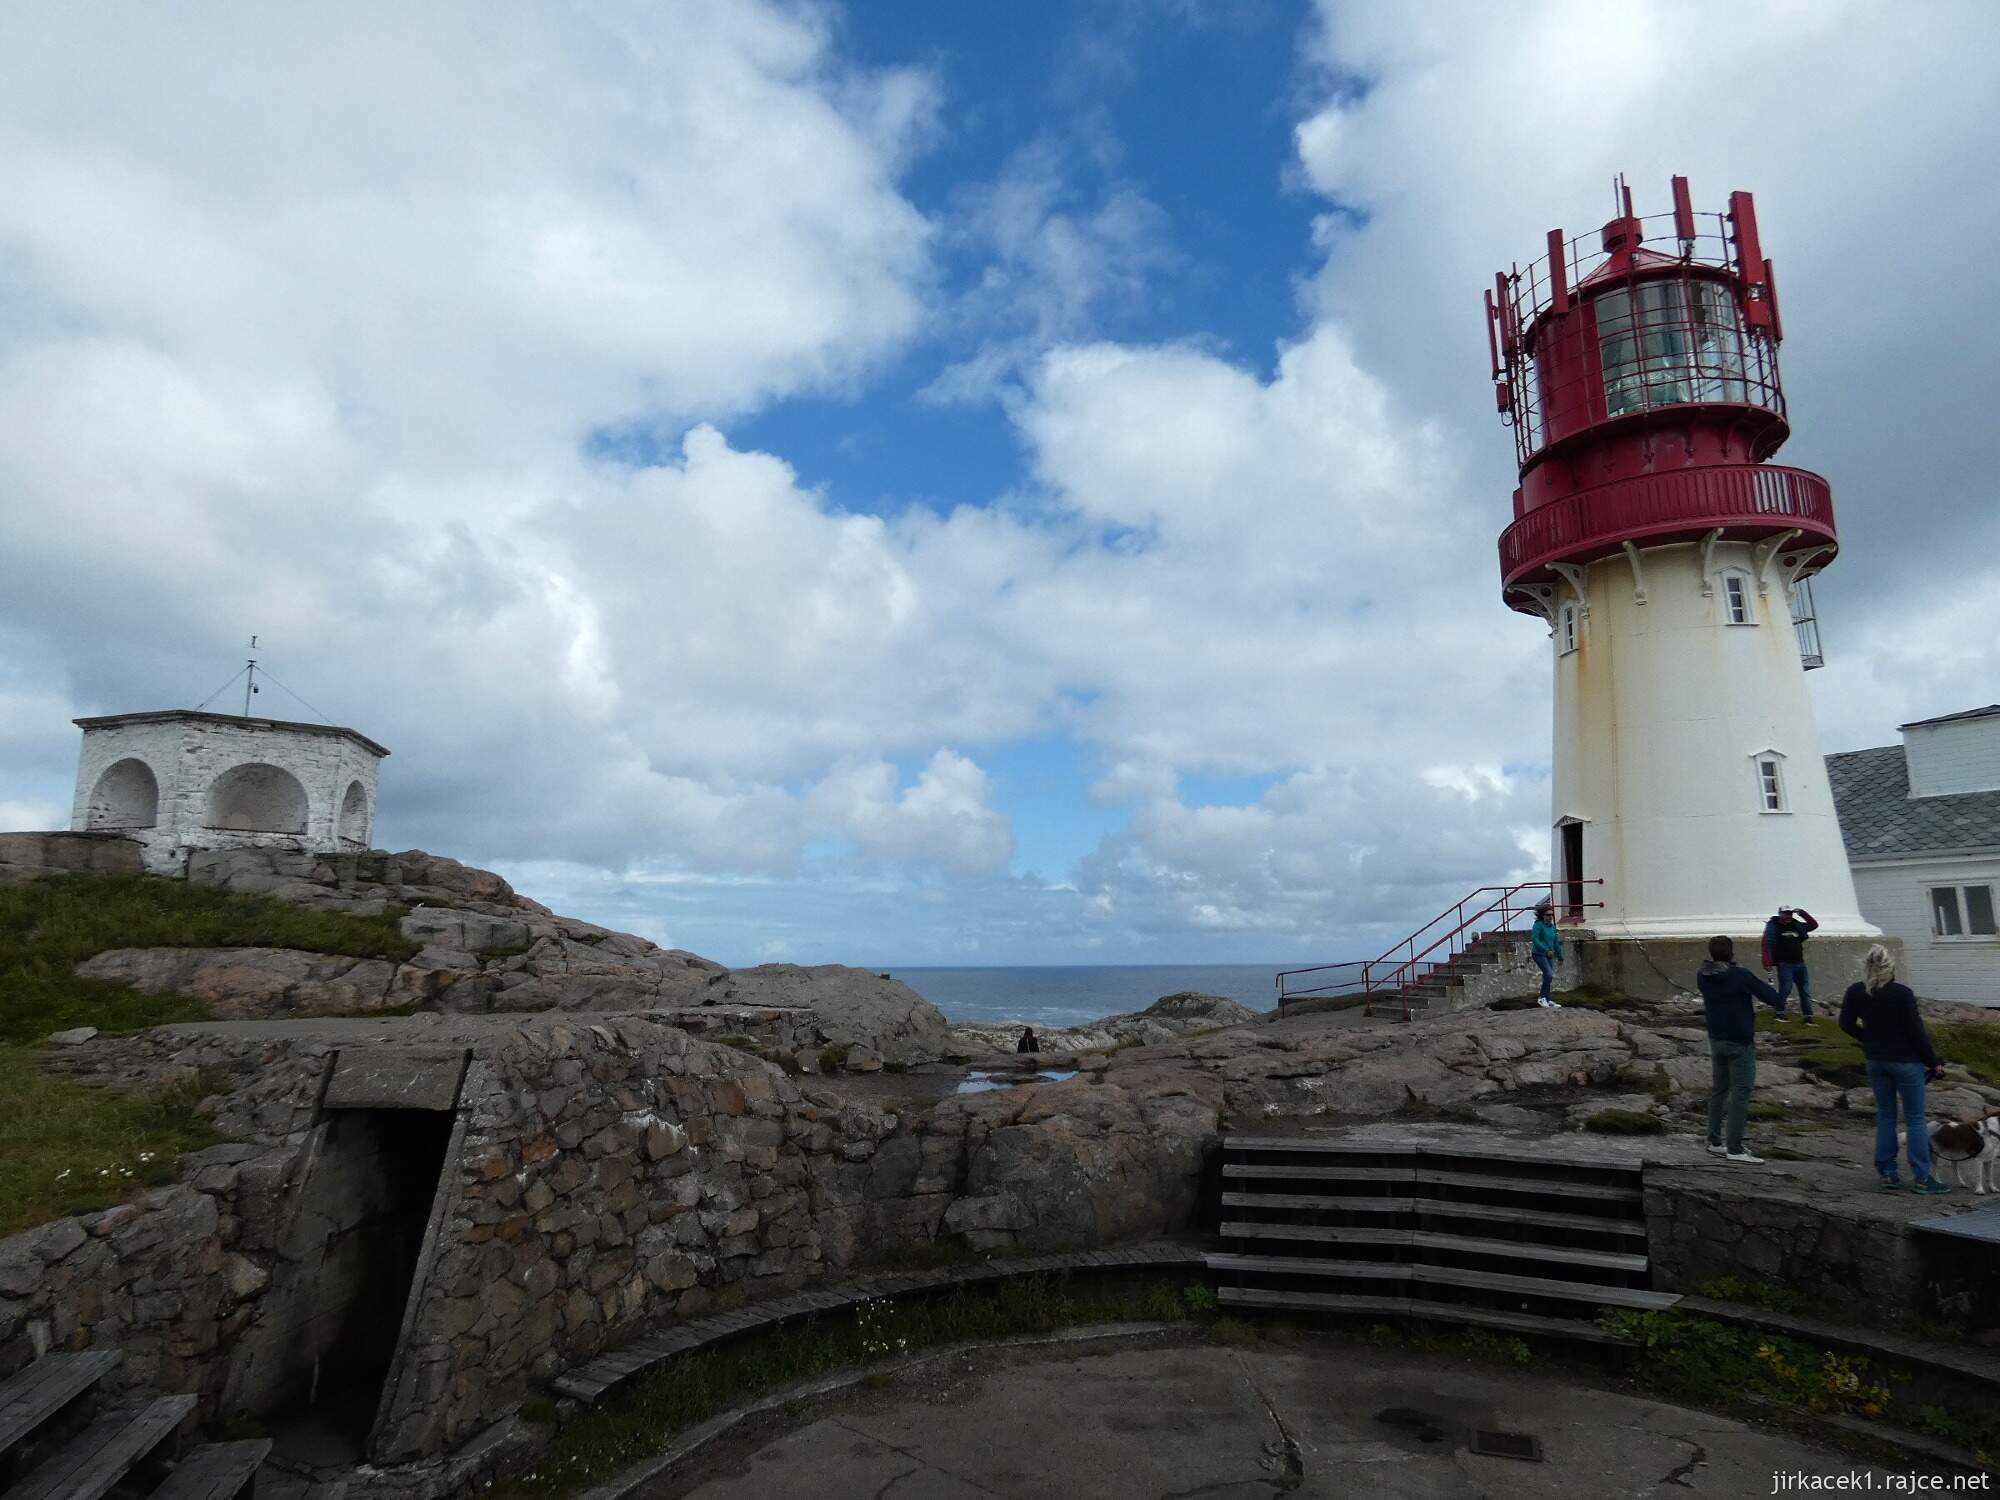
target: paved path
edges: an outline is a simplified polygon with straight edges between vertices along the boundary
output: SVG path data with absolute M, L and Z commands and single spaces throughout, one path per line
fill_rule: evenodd
M 1179 1341 L 988 1352 L 909 1370 L 884 1391 L 856 1390 L 809 1404 L 793 1423 L 774 1414 L 719 1442 L 685 1468 L 637 1492 L 645 1500 L 784 1500 L 788 1497 L 873 1497 L 877 1500 L 1129 1500 L 1249 1500 L 1280 1495 L 1435 1500 L 1715 1496 L 1731 1499 L 1772 1494 L 1776 1473 L 1834 1476 L 1873 1472 L 1875 1492 L 1886 1492 L 1886 1474 L 1791 1437 L 1702 1412 L 1581 1387 L 1560 1378 L 1339 1343 L 1229 1348 Z M 1475 1427 L 1530 1434 L 1540 1439 L 1546 1461 L 1531 1463 L 1469 1453 L 1466 1438 Z

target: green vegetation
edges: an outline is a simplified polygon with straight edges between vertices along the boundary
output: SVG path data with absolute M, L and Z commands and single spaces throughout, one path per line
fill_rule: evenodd
M 10 1234 L 48 1220 L 110 1207 L 139 1191 L 176 1181 L 180 1154 L 215 1143 L 219 1138 L 194 1106 L 216 1088 L 212 1080 L 195 1078 L 145 1093 L 114 1091 L 44 1074 L 33 1051 L 0 1047 L 0 1234 Z
M 1754 1120 L 1776 1121 L 1786 1118 L 1789 1112 L 1783 1104 L 1767 1101 L 1753 1102 L 1748 1108 L 1747 1117 Z
M 1623 1135 L 1648 1135 L 1665 1133 L 1667 1124 L 1652 1113 L 1618 1108 L 1606 1108 L 1588 1116 L 1583 1127 L 1590 1132 Z
M 1667 1395 L 1726 1410 L 1738 1407 L 1746 1396 L 1760 1397 L 1793 1414 L 1855 1414 L 1944 1438 L 1971 1450 L 1984 1463 L 2000 1454 L 2000 1410 L 1956 1411 L 1934 1405 L 1909 1403 L 1894 1392 L 1907 1378 L 1877 1369 L 1868 1358 L 1822 1349 L 1801 1340 L 1674 1312 L 1615 1312 L 1605 1313 L 1599 1323 L 1635 1342 L 1630 1368 L 1643 1383 Z M 1730 1300 L 1753 1300 L 1760 1294 L 1787 1301 L 1777 1289 L 1725 1278 L 1703 1289 L 1728 1287 L 1746 1295 Z
M 837 1071 L 845 1062 L 853 1049 L 853 1042 L 839 1042 L 828 1045 L 822 1049 L 818 1057 L 819 1071 L 826 1073 Z
M 1785 1314 L 1810 1315 L 1816 1312 L 1816 1306 L 1811 1298 L 1793 1289 L 1766 1282 L 1746 1280 L 1732 1276 L 1724 1276 L 1699 1283 L 1694 1290 L 1701 1296 Z
M 489 1493 L 497 1500 L 563 1496 L 602 1480 L 664 1447 L 678 1431 L 776 1389 L 839 1370 L 895 1359 L 941 1345 L 1055 1331 L 1069 1327 L 1127 1321 L 1181 1321 L 1187 1317 L 1183 1286 L 1164 1280 L 1135 1291 L 1095 1290 L 1066 1279 L 1023 1278 L 986 1293 L 959 1291 L 927 1299 L 863 1302 L 849 1314 L 818 1319 L 677 1359 L 640 1378 L 626 1395 L 605 1407 L 593 1408 L 560 1432 L 531 1472 L 498 1482 Z
M 404 960 L 418 949 L 399 932 L 400 907 L 372 917 L 307 911 L 273 899 L 232 894 L 179 881 L 137 876 L 63 876 L 0 886 L 0 1153 L 0 1232 L 10 1232 L 52 1218 L 108 1207 L 137 1190 L 173 1182 L 181 1153 L 213 1143 L 217 1137 L 193 1106 L 215 1087 L 196 1079 L 143 1094 L 91 1086 L 46 1075 L 34 1045 L 53 1032 L 89 1025 L 112 1035 L 209 1015 L 204 1003 L 184 995 L 144 995 L 118 984 L 77 977 L 76 965 L 100 952 L 125 947 L 281 947 L 334 954 Z
M 0 992 L 7 1000 L 0 1012 L 0 1044 L 34 1043 L 51 1032 L 88 1024 L 113 1034 L 206 1015 L 199 1002 L 176 995 L 146 996 L 109 982 L 78 979 L 76 964 L 108 949 L 135 947 L 284 947 L 321 953 L 402 960 L 414 956 L 418 947 L 399 933 L 400 907 L 372 917 L 307 911 L 270 898 L 242 896 L 179 881 L 137 876 L 92 877 L 68 876 L 0 886 Z
M 1865 1075 L 1865 1058 L 1859 1042 L 1839 1029 L 1836 1016 L 1821 1014 L 1809 1021 L 1797 1020 L 1781 1023 L 1772 1012 L 1759 1010 L 1755 1023 L 1759 1033 L 1812 1044 L 1800 1061 L 1806 1069 L 1856 1083 Z M 1930 1024 L 1927 1028 L 1941 1059 L 1961 1065 L 1983 1082 L 2000 1084 L 2000 1024 L 1973 1021 Z

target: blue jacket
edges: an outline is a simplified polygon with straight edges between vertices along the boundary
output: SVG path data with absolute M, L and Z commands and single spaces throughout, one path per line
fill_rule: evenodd
M 1702 963 L 1696 980 L 1703 999 L 1708 1037 L 1714 1041 L 1749 1043 L 1754 1041 L 1754 999 L 1761 999 L 1775 1008 L 1780 1004 L 1776 990 L 1748 970 L 1734 964 L 1711 959 Z
M 1563 954 L 1558 928 L 1552 923 L 1538 918 L 1531 928 L 1531 953 L 1538 955 L 1545 955 L 1561 961 Z

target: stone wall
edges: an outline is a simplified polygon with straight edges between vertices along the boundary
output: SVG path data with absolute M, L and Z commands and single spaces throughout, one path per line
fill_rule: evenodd
M 114 833 L 38 832 L 0 833 L 0 883 L 63 874 L 111 875 L 141 873 L 141 847 L 136 841 Z
M 1716 1278 L 1769 1283 L 1806 1298 L 1817 1316 L 1892 1330 L 1941 1323 L 1967 1331 L 1989 1325 L 2000 1311 L 2000 1282 L 1995 1279 L 1994 1247 L 1914 1230 L 1909 1219 L 1923 1215 L 1929 1205 L 1893 1196 L 1880 1213 L 1857 1212 L 1852 1198 L 1828 1199 L 1796 1185 L 1765 1182 L 1759 1192 L 1744 1192 L 1741 1182 L 1700 1169 L 1647 1169 L 1644 1205 L 1656 1288 L 1692 1293 Z
M 462 1019 L 420 1028 L 423 1055 L 464 1060 L 452 1145 L 438 1178 L 382 1405 L 374 1454 L 385 1463 L 418 1461 L 457 1448 L 504 1419 L 548 1377 L 649 1327 L 795 1289 L 816 1277 L 868 1264 L 907 1237 L 944 1237 L 977 1249 L 1070 1249 L 1144 1238 L 1195 1223 L 1202 1152 L 1216 1132 L 1223 1084 L 1207 1074 L 1132 1068 L 1120 1082 L 1075 1082 L 950 1098 L 903 1115 L 795 1078 L 739 1048 L 709 1044 L 653 1019 Z M 323 1312 L 363 1286 L 338 1246 L 386 1217 L 354 1180 L 367 1155 L 333 1149 L 360 1109 L 382 1102 L 342 1083 L 358 1069 L 387 1077 L 423 1063 L 410 1049 L 245 1037 L 214 1026 L 182 1026 L 106 1044 L 135 1073 L 198 1069 L 227 1075 L 236 1085 L 204 1105 L 233 1143 L 190 1158 L 182 1185 L 0 1242 L 0 1375 L 48 1348 L 124 1347 L 118 1389 L 195 1391 L 207 1417 L 268 1417 L 297 1398 L 311 1360 L 337 1355 Z M 397 1309 L 380 1298 L 367 1315 L 385 1328 Z
M 1696 973 L 1708 957 L 1706 939 L 1607 939 L 1581 933 L 1564 939 L 1575 950 L 1579 982 L 1643 999 L 1661 1000 L 1696 992 Z M 1808 942 L 1806 953 L 1816 1008 L 1829 1005 L 1835 1013 L 1846 988 L 1861 977 L 1862 958 L 1870 946 L 1881 941 L 1901 957 L 1901 940 L 1893 938 L 1814 937 Z M 1776 977 L 1761 969 L 1760 934 L 1735 935 L 1736 961 L 1773 984 Z

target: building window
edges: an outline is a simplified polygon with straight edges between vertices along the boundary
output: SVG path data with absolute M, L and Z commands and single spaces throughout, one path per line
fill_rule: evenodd
M 1733 572 L 1723 576 L 1723 602 L 1726 622 L 1731 625 L 1749 625 L 1755 623 L 1754 614 L 1747 575 Z
M 1557 637 L 1559 655 L 1573 654 L 1578 648 L 1578 606 L 1574 603 L 1568 603 L 1562 606 L 1558 616 Z
M 1993 886 L 1987 885 L 1942 886 L 1930 888 L 1933 935 L 1941 939 L 1991 939 L 1997 935 Z
M 1775 751 L 1757 754 L 1754 759 L 1761 810 L 1766 813 L 1783 813 L 1788 811 L 1782 772 L 1783 756 Z

